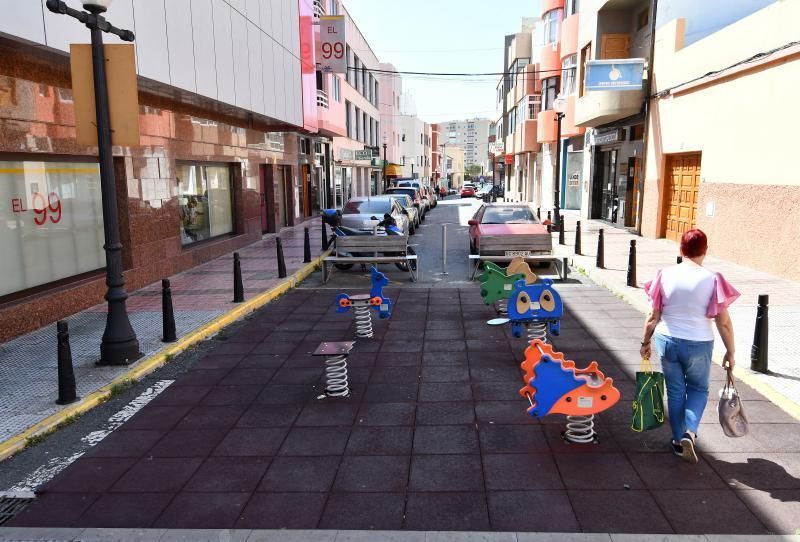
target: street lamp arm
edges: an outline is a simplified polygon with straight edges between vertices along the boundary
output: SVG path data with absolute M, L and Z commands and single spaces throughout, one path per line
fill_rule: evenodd
M 90 28 L 96 27 L 104 32 L 116 35 L 124 41 L 133 42 L 135 39 L 135 35 L 132 31 L 118 28 L 114 26 L 98 13 L 90 13 L 72 8 L 61 0 L 47 0 L 46 5 L 49 10 L 54 13 L 68 15 L 78 20 Z

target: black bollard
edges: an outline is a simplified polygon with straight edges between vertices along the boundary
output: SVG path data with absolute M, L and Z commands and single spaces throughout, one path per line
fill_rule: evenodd
M 309 230 L 306 226 L 304 229 L 304 258 L 303 263 L 311 263 L 311 254 L 310 243 Z
M 281 238 L 280 240 L 279 236 L 276 240 L 276 246 L 278 265 L 278 277 L 283 278 L 287 277 Z
M 751 349 L 751 370 L 763 373 L 768 373 L 768 311 L 769 295 L 759 295 L 753 343 Z
M 68 323 L 65 321 L 57 321 L 57 328 L 58 388 L 58 398 L 55 403 L 62 405 L 72 403 L 78 400 L 76 392 L 76 383 L 75 379 L 69 338 Z
M 559 218 L 558 228 L 559 234 L 559 244 L 561 245 L 565 245 L 564 219 L 563 215 L 560 215 Z
M 596 261 L 596 267 L 602 269 L 605 267 L 604 264 L 604 229 L 600 228 L 598 232 L 597 252 Z
M 322 252 L 326 251 L 329 247 L 329 241 L 327 235 L 327 229 L 324 220 L 321 224 L 321 242 Z
M 241 268 L 240 257 L 238 252 L 234 252 L 233 256 L 234 260 L 233 264 L 234 274 L 234 296 L 233 303 L 239 303 L 244 301 L 244 293 Z
M 537 219 L 540 220 L 541 220 L 541 208 L 539 207 L 537 207 Z
M 552 222 L 551 213 L 551 211 L 548 211 L 547 214 L 547 221 Z
M 581 242 L 581 222 L 577 221 L 576 227 L 575 248 L 575 254 L 580 256 L 582 251 Z
M 636 243 L 635 239 L 630 241 L 629 257 L 628 261 L 627 278 L 627 286 L 632 287 L 637 287 L 636 272 Z
M 678 255 L 676 260 L 677 264 L 681 264 L 683 260 L 682 256 Z
M 171 292 L 170 279 L 162 279 L 162 327 L 163 331 L 162 340 L 164 342 L 172 342 L 176 341 L 176 327 Z

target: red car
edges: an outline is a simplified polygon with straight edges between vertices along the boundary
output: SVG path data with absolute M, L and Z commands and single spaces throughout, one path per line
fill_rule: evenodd
M 461 188 L 460 196 L 461 198 L 470 197 L 475 197 L 475 191 L 473 187 L 469 186 L 465 186 Z
M 470 254 L 478 254 L 480 249 L 480 242 L 481 236 L 526 236 L 533 240 L 541 236 L 547 240 L 545 244 L 549 244 L 551 237 L 547 230 L 547 226 L 539 222 L 527 203 L 500 203 L 482 205 L 472 219 L 468 221 L 470 241 Z M 521 256 L 532 255 L 542 251 L 534 249 L 532 244 L 531 250 L 521 250 L 519 254 L 496 254 L 500 256 Z

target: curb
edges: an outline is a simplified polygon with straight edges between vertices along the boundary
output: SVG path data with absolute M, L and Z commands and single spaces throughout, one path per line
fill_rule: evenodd
M 332 251 L 328 250 L 305 265 L 288 277 L 280 284 L 244 302 L 233 309 L 219 316 L 210 322 L 192 331 L 175 343 L 136 363 L 124 374 L 120 375 L 104 386 L 87 395 L 79 402 L 63 409 L 38 422 L 24 431 L 0 443 L 0 463 L 23 449 L 30 438 L 44 435 L 56 429 L 70 418 L 85 413 L 106 400 L 111 394 L 114 387 L 127 381 L 138 380 L 166 364 L 171 358 L 216 333 L 223 328 L 265 305 L 295 287 L 312 273 Z
M 594 266 L 593 257 L 570 254 L 558 254 L 569 259 L 573 266 L 588 262 L 590 263 L 584 268 L 589 279 L 598 285 L 605 288 L 621 298 L 645 316 L 649 314 L 650 305 L 639 296 L 633 294 L 643 291 L 638 288 L 633 288 L 626 286 L 619 286 L 616 282 L 612 282 L 605 279 L 602 271 Z M 753 388 L 786 413 L 800 421 L 800 406 L 779 392 L 773 389 L 770 385 L 759 380 L 753 372 L 740 368 L 734 368 L 734 374 L 737 379 Z M 722 366 L 722 354 L 715 350 L 712 360 L 718 365 Z

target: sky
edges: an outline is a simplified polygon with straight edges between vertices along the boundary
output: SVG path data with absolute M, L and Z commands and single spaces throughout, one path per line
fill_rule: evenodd
M 442 72 L 451 73 L 484 72 L 500 72 L 503 68 L 503 43 L 505 35 L 519 32 L 522 18 L 538 16 L 540 0 L 344 0 L 345 7 L 381 62 L 391 62 L 400 71 Z M 475 78 L 437 78 L 403 75 L 403 89 L 413 94 L 417 115 L 428 123 L 476 117 L 494 119 L 495 91 L 499 76 Z

